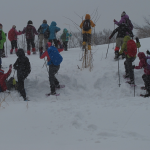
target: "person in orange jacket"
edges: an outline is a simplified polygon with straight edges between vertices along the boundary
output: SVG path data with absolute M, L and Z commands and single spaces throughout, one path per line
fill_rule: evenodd
M 91 19 L 90 21 L 91 18 L 89 14 L 86 14 L 85 19 L 85 21 L 84 19 L 80 25 L 81 30 L 82 28 L 83 40 L 83 44 L 82 42 L 83 48 L 84 50 L 86 46 L 86 41 L 88 44 L 88 50 L 91 50 L 91 35 L 92 31 L 91 27 L 95 27 L 95 25 Z

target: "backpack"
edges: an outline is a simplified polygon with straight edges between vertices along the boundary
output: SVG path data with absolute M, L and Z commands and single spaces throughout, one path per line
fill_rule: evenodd
M 8 39 L 11 41 L 13 41 L 16 35 L 15 30 L 13 27 L 8 33 Z
M 126 23 L 129 29 L 132 30 L 133 30 L 133 25 L 130 19 L 126 19 Z
M 44 38 L 47 39 L 48 39 L 50 34 L 49 27 L 48 27 L 44 33 Z
M 135 42 L 133 41 L 135 40 L 129 40 L 127 43 L 127 52 L 126 50 L 125 54 L 130 56 L 131 57 L 135 57 L 137 53 L 137 47 Z
M 91 25 L 90 20 L 85 20 L 83 24 L 83 30 L 85 31 L 89 31 L 91 29 Z
M 33 29 L 33 27 L 28 25 L 26 28 L 26 37 L 27 39 L 31 39 L 34 38 Z

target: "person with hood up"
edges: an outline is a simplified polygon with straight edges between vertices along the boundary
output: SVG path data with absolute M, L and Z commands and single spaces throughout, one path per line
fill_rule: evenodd
M 55 47 L 50 45 L 52 44 L 49 42 L 48 41 L 47 46 L 48 47 L 47 51 L 44 52 L 40 58 L 43 59 L 45 57 L 47 57 L 48 61 L 47 65 L 49 66 L 49 79 L 51 92 L 50 95 L 56 95 L 56 88 L 60 88 L 60 86 L 59 82 L 56 78 L 55 75 L 58 71 L 60 69 L 60 65 L 63 60 L 63 58 L 59 53 L 58 49 Z
M 95 27 L 95 25 L 91 19 L 90 15 L 88 14 L 86 14 L 85 19 L 85 21 L 84 19 L 80 25 L 80 27 L 82 30 L 83 37 L 83 41 L 82 45 L 83 45 L 82 49 L 84 50 L 86 47 L 86 43 L 88 43 L 88 50 L 91 50 L 91 38 L 92 28 L 90 27 Z
M 44 36 L 46 31 L 49 29 L 49 25 L 48 25 L 46 20 L 43 20 L 43 24 L 41 25 L 40 26 L 38 30 L 39 36 L 39 51 L 41 55 L 43 52 L 43 48 L 44 50 L 45 52 L 46 48 L 45 48 L 48 41 L 48 37 L 46 37 Z M 43 44 L 43 39 L 44 41 L 44 49 L 43 46 L 42 47 Z
M 144 86 L 140 88 L 147 91 L 147 94 L 143 95 L 143 97 L 149 97 L 150 95 L 150 56 L 146 57 L 144 53 L 145 52 L 139 52 L 138 55 L 140 61 L 138 66 L 133 66 L 134 69 L 140 69 L 144 68 L 144 73 L 142 77 L 142 78 L 144 82 L 145 86 Z
M 3 26 L 0 22 L 0 68 L 2 64 L 3 51 L 4 51 L 3 47 L 4 49 L 4 44 L 6 40 L 6 37 L 5 32 L 4 34 L 2 27 L 3 29 Z
M 50 26 L 49 27 L 50 36 L 49 37 L 49 42 L 52 42 L 50 43 L 54 42 L 56 48 L 58 48 L 58 43 L 56 37 L 56 33 L 61 30 L 60 28 L 55 25 L 57 25 L 55 21 L 52 21 Z
M 8 38 L 11 42 L 11 47 L 10 54 L 14 53 L 13 52 L 14 47 L 15 48 L 15 52 L 17 52 L 18 49 L 17 44 L 17 36 L 22 34 L 22 32 L 21 31 L 17 32 L 15 24 L 14 26 L 13 24 L 12 29 L 10 29 L 10 31 L 8 33 Z
M 65 28 L 63 31 L 63 33 L 60 37 L 61 41 L 62 39 L 64 50 L 67 51 L 68 44 L 69 38 L 70 37 L 73 35 L 69 34 L 67 29 Z
M 134 85 L 135 84 L 134 79 L 134 75 L 133 68 L 132 64 L 135 59 L 136 59 L 137 49 L 137 48 L 141 47 L 140 43 L 138 38 L 136 38 L 136 44 L 133 39 L 132 41 L 130 37 L 131 36 L 125 36 L 123 42 L 121 49 L 121 52 L 120 50 L 119 55 L 122 55 L 122 53 L 125 53 L 126 57 L 126 59 L 124 63 L 126 75 L 125 73 L 124 78 L 130 78 L 130 81 L 126 82 L 132 85 Z
M 123 23 L 126 23 L 128 26 L 129 30 L 133 31 L 131 30 L 133 30 L 133 25 L 130 20 L 128 15 L 127 15 L 125 11 L 123 11 L 121 15 L 121 20 L 119 22 L 114 19 L 114 23 L 119 26 Z
M 27 43 L 27 53 L 29 56 L 31 52 L 30 51 L 30 43 L 32 46 L 32 51 L 34 55 L 36 53 L 34 39 L 36 34 L 37 36 L 38 34 L 34 26 L 33 27 L 33 22 L 30 20 L 29 20 L 26 27 L 23 29 L 22 34 L 25 34 Z
M 23 97 L 24 101 L 26 101 L 27 100 L 26 95 L 26 93 L 24 87 L 24 81 L 30 73 L 31 72 L 31 68 L 29 60 L 25 55 L 24 50 L 22 49 L 18 49 L 17 53 L 16 54 L 18 57 L 16 61 L 13 66 L 15 70 L 17 70 L 18 86 L 18 90 L 22 97 Z
M 4 69 L 3 71 L 0 66 L 0 70 L 0 92 L 3 92 L 7 90 L 7 89 L 10 90 L 9 87 L 8 82 L 6 80 L 9 76 L 11 73 L 12 69 L 12 65 L 10 65 L 9 68 L 8 72 L 5 74 L 4 73 Z
M 133 37 L 133 35 L 132 31 L 130 31 L 125 23 L 123 23 L 113 31 L 109 38 L 110 39 L 116 34 L 114 33 L 118 33 L 116 37 L 116 46 L 114 50 L 115 50 L 115 55 L 114 59 L 118 59 L 119 57 L 119 50 L 123 43 L 123 40 L 126 35 L 130 35 L 128 36 Z M 122 54 L 122 58 L 125 58 L 125 56 L 123 52 Z

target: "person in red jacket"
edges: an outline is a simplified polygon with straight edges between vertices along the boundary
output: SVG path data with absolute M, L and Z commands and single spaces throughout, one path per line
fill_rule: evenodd
M 0 67 L 0 92 L 3 92 L 7 90 L 7 87 L 6 80 L 9 76 L 11 74 L 12 68 L 12 64 L 11 66 L 10 64 L 9 69 L 8 71 L 5 75 L 4 72 Z
M 142 77 L 144 82 L 145 86 L 141 87 L 141 89 L 146 90 L 147 90 L 147 94 L 144 95 L 144 97 L 149 97 L 150 95 L 150 62 L 149 64 L 150 60 L 150 57 L 146 57 L 144 53 L 143 52 L 139 52 L 138 55 L 138 56 L 140 60 L 139 65 L 137 66 L 133 66 L 134 69 L 140 69 L 144 68 L 144 73 Z
M 10 50 L 10 54 L 12 54 L 13 53 L 13 50 L 15 48 L 15 52 L 17 52 L 18 51 L 18 47 L 17 47 L 17 36 L 22 34 L 22 33 L 21 31 L 17 32 L 16 27 L 15 25 L 12 26 L 12 29 L 10 29 L 9 33 L 8 33 L 8 36 L 11 36 L 12 39 L 11 39 L 11 50 Z M 10 33 L 11 35 L 9 35 L 9 33 Z M 9 38 L 9 37 L 8 37 Z

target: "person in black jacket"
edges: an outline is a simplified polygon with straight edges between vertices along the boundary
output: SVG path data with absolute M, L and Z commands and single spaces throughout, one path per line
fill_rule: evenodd
M 115 57 L 114 59 L 118 59 L 119 55 L 119 50 L 123 43 L 123 40 L 126 35 L 130 35 L 128 36 L 133 37 L 133 35 L 132 31 L 128 29 L 128 26 L 124 23 L 121 24 L 121 25 L 114 30 L 109 38 L 110 40 L 115 34 L 116 33 L 118 32 L 116 39 L 115 55 Z M 125 58 L 124 52 L 122 55 L 122 58 Z
M 18 58 L 13 66 L 15 70 L 17 70 L 18 86 L 18 90 L 21 95 L 24 99 L 25 102 L 27 100 L 26 95 L 26 93 L 24 87 L 24 81 L 27 77 L 31 71 L 31 68 L 29 60 L 25 55 L 24 50 L 22 49 L 18 49 L 17 53 L 15 54 L 19 57 Z

